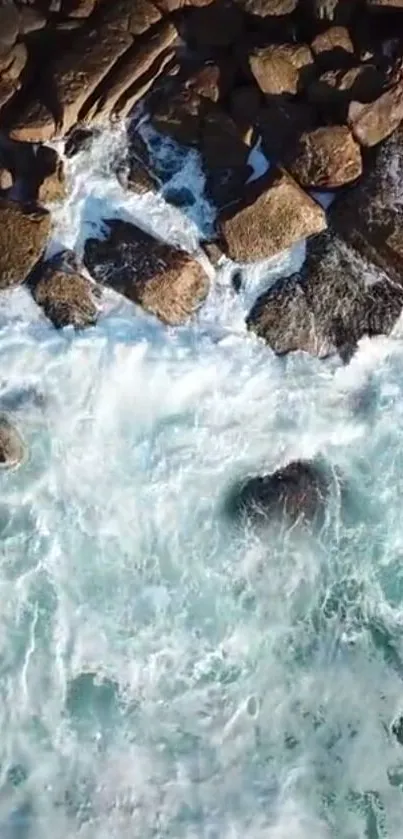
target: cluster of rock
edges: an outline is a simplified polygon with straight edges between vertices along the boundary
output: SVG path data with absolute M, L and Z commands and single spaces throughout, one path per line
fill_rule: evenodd
M 70 324 L 79 329 L 97 322 L 99 289 L 105 283 L 169 324 L 178 325 L 194 313 L 208 294 L 209 280 L 198 258 L 164 244 L 129 222 L 105 220 L 105 238 L 87 241 L 84 254 L 85 272 L 71 254 L 49 262 L 43 260 L 52 220 L 46 206 L 64 196 L 63 164 L 49 142 L 64 137 L 66 155 L 73 155 L 105 121 L 125 119 L 142 99 L 155 131 L 199 152 L 206 178 L 206 193 L 217 209 L 216 252 L 241 263 L 272 258 L 304 237 L 309 239 L 308 258 L 301 272 L 272 287 L 252 309 L 246 323 L 278 353 L 301 350 L 321 356 L 337 351 L 347 360 L 361 337 L 391 331 L 403 307 L 402 280 L 403 242 L 400 205 L 390 200 L 384 162 L 390 146 L 401 154 L 403 110 L 403 0 L 0 0 L 0 290 L 26 281 L 36 302 L 57 328 Z M 145 191 L 158 188 L 158 180 L 145 146 L 132 124 L 130 135 L 130 167 L 116 173 L 124 188 Z M 258 140 L 271 165 L 266 173 L 253 181 L 249 153 Z M 327 215 L 317 199 L 317 191 L 337 192 L 337 198 Z M 377 281 L 368 287 L 364 277 L 375 265 Z

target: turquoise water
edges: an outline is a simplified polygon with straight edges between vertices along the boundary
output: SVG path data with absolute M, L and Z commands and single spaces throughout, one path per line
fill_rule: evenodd
M 228 263 L 218 272 L 209 301 L 193 324 L 172 331 L 109 294 L 98 326 L 82 334 L 53 331 L 22 289 L 1 300 L 2 398 L 29 444 L 30 459 L 19 472 L 1 473 L 0 656 L 0 835 L 6 839 L 107 839 L 202 839 L 402 839 L 403 749 L 390 727 L 403 711 L 403 539 L 401 504 L 403 476 L 403 346 L 399 326 L 391 339 L 364 340 L 348 368 L 298 355 L 279 360 L 243 328 L 243 317 L 261 287 L 302 261 L 302 248 L 274 263 L 248 270 L 240 297 L 232 290 Z M 322 531 L 236 529 L 222 514 L 227 491 L 238 477 L 279 467 L 294 457 L 323 456 L 336 475 L 344 475 L 345 493 L 336 479 Z M 112 140 L 106 136 L 101 147 L 75 161 L 71 169 L 72 198 L 55 211 L 54 241 L 80 246 L 85 230 L 95 230 L 105 206 L 149 225 L 170 240 L 191 247 L 197 240 L 197 217 L 185 219 L 158 198 L 126 198 L 107 170 Z M 190 161 L 186 176 L 198 180 L 197 160 Z M 209 225 L 208 207 L 195 207 Z

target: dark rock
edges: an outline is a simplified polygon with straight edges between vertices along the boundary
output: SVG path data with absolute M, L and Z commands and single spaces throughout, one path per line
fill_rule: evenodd
M 129 159 L 128 165 L 123 167 L 118 170 L 118 178 L 121 184 L 124 188 L 139 194 L 143 194 L 147 192 L 155 192 L 159 189 L 159 184 L 156 178 L 140 160 L 131 155 Z
M 258 126 L 261 134 L 263 149 L 268 159 L 281 162 L 287 159 L 288 155 L 293 152 L 300 137 L 305 131 L 309 131 L 316 127 L 316 114 L 312 107 L 303 102 L 282 100 L 281 102 L 271 101 L 259 111 Z
M 362 160 L 360 147 L 347 127 L 343 125 L 333 125 L 319 128 L 313 131 L 304 133 L 301 137 L 295 152 L 288 162 L 288 168 L 291 173 L 302 186 L 331 189 L 335 189 L 358 179 L 362 173 Z
M 391 138 L 378 152 L 377 158 L 360 183 L 340 200 L 336 200 L 330 211 L 332 224 L 339 236 L 358 252 L 362 258 L 375 265 L 388 276 L 393 283 L 399 286 L 403 286 L 403 218 L 401 205 L 394 197 L 397 188 L 396 179 L 403 161 L 402 130 L 401 128 L 395 138 Z
M 88 151 L 90 148 L 93 140 L 96 133 L 94 129 L 80 126 L 74 128 L 67 134 L 65 142 L 64 152 L 67 158 L 71 158 L 81 151 Z
M 202 247 L 208 258 L 213 266 L 217 267 L 218 263 L 222 260 L 224 256 L 223 251 L 218 240 L 217 241 L 205 242 L 202 243 Z
M 156 130 L 184 145 L 191 146 L 198 146 L 200 142 L 202 120 L 208 106 L 208 101 L 191 89 L 182 89 L 162 94 L 151 102 L 151 121 Z
M 403 289 L 395 286 L 386 278 L 378 275 L 378 280 L 366 286 L 366 274 L 371 273 L 371 268 L 362 261 L 334 235 L 326 234 L 310 244 L 306 261 L 301 271 L 284 281 L 279 281 L 259 298 L 248 317 L 247 326 L 267 342 L 276 353 L 280 355 L 299 350 L 321 357 L 338 352 L 344 361 L 349 361 L 361 337 L 389 333 L 399 317 L 403 306 Z
M 308 91 L 309 100 L 315 105 L 320 107 L 323 113 L 327 113 L 336 119 L 347 120 L 348 105 L 354 100 L 363 103 L 372 102 L 382 94 L 385 86 L 385 78 L 375 65 L 368 64 L 353 67 L 347 70 L 332 70 L 325 73 L 311 84 Z
M 19 32 L 19 23 L 20 23 L 18 10 L 13 2 L 11 2 L 0 6 L 0 56 L 7 54 L 10 49 L 16 42 Z
M 185 20 L 185 41 L 194 49 L 206 48 L 210 50 L 214 48 L 225 47 L 235 43 L 242 34 L 243 18 L 241 11 L 235 4 L 226 0 L 217 0 L 206 7 L 192 8 L 188 10 Z
M 18 466 L 22 463 L 26 456 L 26 447 L 18 431 L 5 415 L 0 415 L 0 468 L 12 469 Z
M 359 8 L 362 0 L 305 0 L 305 8 L 307 12 L 311 12 L 317 20 L 331 22 L 340 25 L 346 26 L 350 23 L 352 18 Z
M 110 220 L 105 222 L 108 232 L 106 240 L 90 239 L 86 241 L 84 260 L 89 271 L 96 280 L 110 286 L 168 324 L 175 325 L 182 323 L 192 315 L 205 299 L 209 288 L 209 280 L 202 267 L 194 258 L 159 241 L 132 224 L 117 220 Z
M 294 95 L 298 93 L 312 76 L 313 56 L 308 46 L 301 44 L 277 44 L 256 50 L 249 56 L 249 63 L 251 71 L 263 93 L 273 95 L 289 94 Z
M 78 329 L 90 326 L 96 323 L 98 315 L 98 308 L 96 304 L 94 292 L 94 285 L 83 275 L 65 270 L 56 266 L 54 261 L 41 266 L 40 276 L 36 280 L 32 287 L 32 294 L 35 301 L 43 310 L 47 318 L 52 321 L 56 329 L 71 325 Z
M 190 89 L 200 96 L 209 99 L 213 102 L 217 102 L 226 96 L 231 89 L 234 73 L 234 64 L 230 60 L 212 63 L 206 63 L 188 76 L 184 84 L 184 89 Z
M 310 524 L 323 515 L 330 490 L 329 482 L 321 467 L 310 461 L 293 461 L 271 474 L 262 476 L 250 477 L 233 488 L 227 501 L 227 512 L 232 519 L 251 520 L 256 523 L 264 523 L 274 519 L 281 519 L 285 516 L 290 523 L 300 522 Z
M 254 134 L 254 128 L 258 120 L 261 106 L 261 95 L 258 89 L 252 85 L 243 85 L 234 89 L 231 94 L 230 98 L 229 107 L 231 116 L 238 129 L 243 140 L 249 144 L 253 144 Z M 250 142 L 247 141 L 250 137 Z
M 229 208 L 219 217 L 219 225 L 224 244 L 225 251 L 230 258 L 242 262 L 248 262 L 265 259 L 275 256 L 305 237 L 319 233 L 326 228 L 326 217 L 321 207 L 307 195 L 285 171 L 272 167 L 265 176 L 247 185 L 242 201 Z
M 185 187 L 179 188 L 175 188 L 171 187 L 165 190 L 164 195 L 165 200 L 172 205 L 180 208 L 192 206 L 195 202 L 195 197 L 191 191 Z
M 393 721 L 391 728 L 392 733 L 400 745 L 403 745 L 403 716 L 399 716 L 396 720 Z
M 403 0 L 366 0 L 368 8 L 379 9 L 388 9 L 392 10 L 399 9 L 403 9 Z
M 44 251 L 49 233 L 51 220 L 49 214 L 42 209 L 25 207 L 14 201 L 3 199 L 0 202 L 0 289 L 6 288 L 23 283 Z
M 311 47 L 317 62 L 323 70 L 339 69 L 343 67 L 350 67 L 355 63 L 354 54 L 354 46 L 347 28 L 340 26 L 334 26 L 319 34 L 312 42 Z

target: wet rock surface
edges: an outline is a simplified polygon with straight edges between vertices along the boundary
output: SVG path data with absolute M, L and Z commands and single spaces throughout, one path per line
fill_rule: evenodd
M 78 329 L 94 325 L 97 321 L 98 313 L 97 297 L 99 298 L 96 287 L 86 277 L 74 270 L 66 270 L 61 259 L 42 265 L 35 280 L 31 287 L 32 295 L 35 301 L 43 310 L 47 318 L 52 322 L 55 327 L 60 328 L 70 325 Z
M 105 240 L 89 239 L 85 245 L 84 261 L 90 273 L 98 282 L 108 285 L 159 318 L 167 324 L 174 325 L 184 322 L 196 311 L 206 297 L 209 287 L 209 280 L 203 268 L 199 262 L 183 251 L 177 250 L 154 238 L 144 231 L 132 224 L 116 220 L 109 220 L 104 223 L 109 234 Z
M 0 469 L 12 469 L 20 465 L 26 457 L 26 448 L 20 433 L 7 416 L 0 414 Z
M 324 513 L 327 499 L 329 495 L 329 482 L 320 466 L 311 461 L 292 461 L 282 468 L 270 474 L 247 478 L 232 489 L 227 499 L 226 510 L 230 517 L 240 521 L 249 520 L 258 524 L 277 519 L 285 519 L 292 523 L 302 522 L 311 523 Z
M 15 201 L 0 198 L 0 290 L 23 283 L 26 279 L 44 251 L 47 242 L 51 221 L 50 215 L 45 211 L 35 206 L 24 206 Z

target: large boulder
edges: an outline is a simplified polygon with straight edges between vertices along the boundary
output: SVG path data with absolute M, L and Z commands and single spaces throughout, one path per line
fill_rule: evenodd
M 357 141 L 366 147 L 375 146 L 390 136 L 398 127 L 403 119 L 403 75 L 397 82 L 374 101 L 366 103 L 351 101 L 348 111 L 348 123 Z
M 5 415 L 0 415 L 0 469 L 11 469 L 16 467 L 22 463 L 26 455 L 26 447 L 22 438 L 18 430 Z
M 15 201 L 0 199 L 0 289 L 4 289 L 24 282 L 44 251 L 50 229 L 51 219 L 49 214 L 43 209 L 36 207 L 25 207 Z
M 226 503 L 226 510 L 230 517 L 241 521 L 250 520 L 258 524 L 286 517 L 291 524 L 298 522 L 310 524 L 323 515 L 330 490 L 330 484 L 322 466 L 312 461 L 297 461 L 291 462 L 271 474 L 249 477 L 232 488 Z
M 332 234 L 325 234 L 310 244 L 306 261 L 301 271 L 284 281 L 279 281 L 258 299 L 247 319 L 248 327 L 267 342 L 274 352 L 281 355 L 298 350 L 323 358 L 337 351 L 346 363 L 355 350 L 358 341 L 363 337 L 389 333 L 400 316 L 403 305 L 403 287 L 398 287 L 359 258 L 358 254 L 346 247 L 341 240 Z M 366 276 L 372 280 L 371 284 L 366 285 Z
M 303 134 L 300 139 L 296 149 L 288 164 L 289 170 L 300 184 L 305 187 L 311 187 L 333 189 L 357 180 L 362 173 L 362 160 L 360 147 L 347 127 L 343 125 L 325 126 Z
M 271 258 L 284 251 L 303 238 L 319 233 L 326 228 L 326 217 L 322 208 L 300 188 L 293 178 L 281 169 L 272 166 L 268 173 L 257 180 L 247 184 L 242 201 L 229 206 L 219 217 L 219 225 L 226 253 L 231 259 L 241 262 L 249 262 Z
M 249 60 L 250 69 L 263 93 L 277 96 L 283 94 L 295 95 L 305 86 L 306 82 L 312 75 L 313 56 L 309 47 L 303 44 L 275 44 L 255 51 L 250 55 Z
M 111 287 L 159 318 L 167 324 L 177 325 L 185 321 L 194 313 L 204 300 L 209 290 L 209 280 L 200 263 L 184 251 L 178 250 L 156 239 L 133 224 L 117 220 L 107 220 L 105 224 L 108 236 L 103 240 L 91 239 L 86 241 L 84 257 L 85 264 L 94 279 Z
M 330 210 L 332 224 L 339 236 L 351 246 L 366 260 L 373 263 L 381 270 L 397 285 L 403 286 L 403 222 L 400 198 L 399 173 L 403 165 L 403 128 L 381 147 L 372 166 L 368 169 L 360 183 L 346 195 L 335 201 Z
M 78 329 L 90 326 L 96 323 L 98 315 L 98 309 L 94 284 L 81 274 L 76 271 L 66 270 L 60 262 L 55 260 L 42 265 L 32 285 L 31 289 L 34 300 L 43 310 L 46 316 L 53 323 L 55 327 L 60 328 L 71 325 Z

